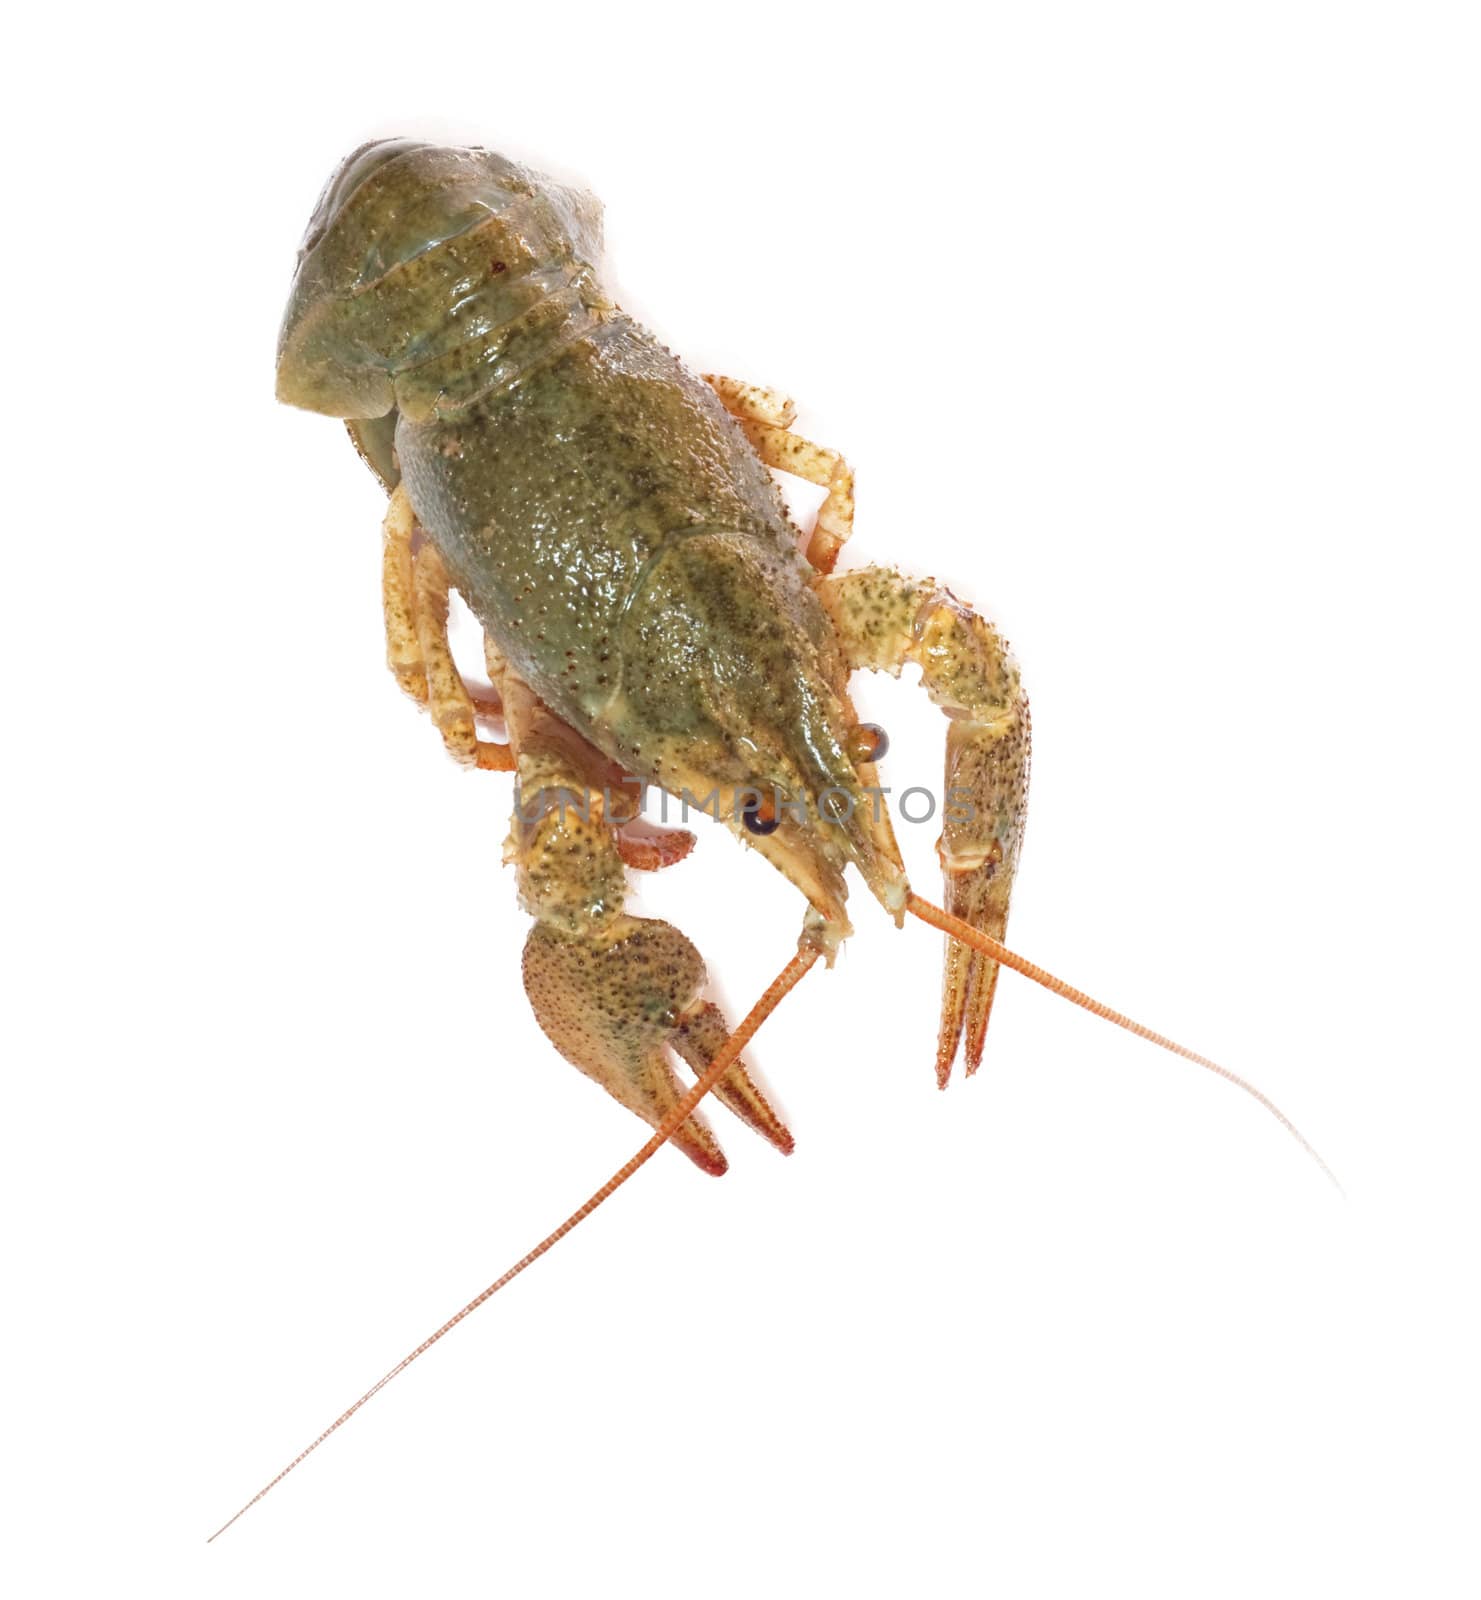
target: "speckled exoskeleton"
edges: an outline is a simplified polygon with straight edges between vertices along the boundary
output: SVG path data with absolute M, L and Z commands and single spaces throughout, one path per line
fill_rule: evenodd
M 882 736 L 856 716 L 847 689 L 852 672 L 921 666 L 924 689 L 949 716 L 940 850 L 949 911 L 995 938 L 1004 933 L 1027 797 L 1029 719 L 1017 669 L 995 628 L 934 582 L 875 567 L 833 574 L 854 513 L 852 475 L 841 457 L 790 432 L 795 407 L 775 391 L 690 371 L 608 297 L 601 284 L 599 205 L 491 152 L 392 140 L 362 146 L 333 175 L 308 226 L 279 342 L 277 388 L 283 401 L 345 419 L 358 449 L 389 492 L 383 577 L 390 662 L 403 688 L 426 704 L 453 755 L 471 765 L 517 772 L 517 805 L 508 847 L 524 908 L 536 919 L 524 952 L 524 981 L 538 1020 L 561 1053 L 655 1127 L 680 1101 L 670 1047 L 700 1072 L 727 1038 L 696 949 L 677 928 L 624 910 L 625 867 L 657 868 L 684 854 L 693 836 L 651 831 L 637 819 L 640 783 L 701 803 L 788 877 L 808 900 L 802 942 L 830 957 L 846 933 L 844 868 L 851 864 L 898 923 L 909 889 L 875 769 Z M 936 1066 L 943 1087 L 960 1047 L 972 1072 L 981 1057 L 998 968 L 983 952 L 949 944 Z M 492 690 L 469 687 L 453 662 L 446 631 L 450 584 L 483 627 Z M 715 1090 L 725 1104 L 784 1151 L 792 1138 L 738 1061 Z M 803 534 L 789 517 L 771 468 L 826 487 L 814 527 Z M 672 1137 L 704 1171 L 724 1171 L 721 1149 L 698 1111 Z M 502 716 L 508 743 L 480 737 L 479 720 Z
M 936 1068 L 943 1088 L 959 1051 L 978 1066 L 1000 964 L 1240 1087 L 1261 1102 L 1335 1185 L 1331 1171 L 1284 1113 L 1248 1081 L 1072 987 L 1002 944 L 1026 806 L 1029 722 L 1016 667 L 994 628 L 935 583 L 879 568 L 832 573 L 852 520 L 852 475 L 841 457 L 790 432 L 794 406 L 774 391 L 689 371 L 610 300 L 598 283 L 599 213 L 594 202 L 489 152 L 386 140 L 360 148 L 330 180 L 306 235 L 279 346 L 278 393 L 286 401 L 345 418 L 356 446 L 388 491 L 383 581 L 390 662 L 403 687 L 429 709 L 450 751 L 468 766 L 517 771 L 516 814 L 507 849 L 534 924 L 524 952 L 524 980 L 539 1021 L 560 1052 L 657 1130 L 587 1201 L 388 1371 L 211 1536 L 232 1525 L 402 1371 L 574 1229 L 672 1138 L 706 1172 L 724 1172 L 724 1156 L 696 1107 L 710 1091 L 784 1152 L 793 1141 L 745 1070 L 740 1053 L 782 997 L 847 935 L 843 870 L 851 863 L 897 924 L 906 911 L 949 934 Z M 691 834 L 648 830 L 638 817 L 642 784 L 693 798 L 779 867 L 808 900 L 798 951 L 733 1032 L 702 994 L 705 966 L 677 928 L 624 910 L 626 868 L 657 869 L 687 854 Z M 846 685 L 857 669 L 898 671 L 911 661 L 948 720 L 941 855 L 947 911 L 909 890 L 875 772 L 883 735 L 855 716 Z M 463 681 L 446 636 L 451 584 L 483 626 L 491 689 Z M 768 468 L 798 474 L 827 491 L 807 536 L 792 524 Z M 696 1071 L 682 1088 L 666 1054 L 671 1048 Z M 480 738 L 478 721 L 505 724 L 507 743 Z
M 772 390 L 692 373 L 608 297 L 600 282 L 600 211 L 595 201 L 487 151 L 386 140 L 358 149 L 332 177 L 307 230 L 279 344 L 278 395 L 287 402 L 346 419 L 356 446 L 390 493 L 383 557 L 389 660 L 403 688 L 427 705 L 452 754 L 469 765 L 517 771 L 517 805 L 507 853 L 518 869 L 520 901 L 536 920 L 524 952 L 524 981 L 539 1021 L 563 1055 L 656 1127 L 680 1100 L 666 1045 L 700 1071 L 727 1037 L 694 945 L 672 925 L 624 911 L 624 867 L 655 868 L 683 856 L 693 836 L 649 831 L 638 819 L 640 785 L 655 785 L 712 811 L 784 873 L 808 899 L 802 940 L 830 956 L 846 933 L 844 867 L 851 863 L 898 923 L 909 891 L 875 770 L 881 735 L 856 717 L 846 687 L 852 671 L 921 665 L 924 688 L 949 716 L 941 851 L 949 911 L 998 938 L 1005 926 L 1027 799 L 1029 721 L 1016 667 L 995 629 L 938 585 L 877 567 L 832 574 L 853 518 L 853 477 L 842 458 L 790 432 L 795 407 Z M 943 1087 L 961 1045 L 971 1072 L 980 1061 L 998 968 L 984 953 L 949 945 L 936 1068 Z M 465 684 L 446 641 L 449 584 L 459 591 L 484 632 L 492 693 Z M 783 1151 L 792 1138 L 738 1062 L 716 1095 Z M 768 468 L 794 473 L 827 489 L 813 529 L 799 533 Z M 697 1111 L 673 1137 L 702 1169 L 722 1173 L 725 1157 Z M 479 737 L 478 720 L 503 716 L 508 744 Z

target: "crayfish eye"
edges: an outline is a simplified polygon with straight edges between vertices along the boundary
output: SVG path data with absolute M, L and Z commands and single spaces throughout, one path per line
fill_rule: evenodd
M 885 730 L 877 724 L 862 722 L 853 727 L 847 736 L 846 747 L 849 757 L 855 764 L 876 762 L 882 759 L 888 751 L 889 741 Z
M 780 823 L 780 818 L 771 802 L 758 798 L 747 802 L 742 811 L 742 819 L 748 831 L 757 836 L 767 836 L 775 832 Z

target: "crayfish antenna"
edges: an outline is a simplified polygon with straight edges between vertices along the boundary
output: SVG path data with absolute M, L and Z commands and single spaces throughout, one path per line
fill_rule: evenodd
M 1071 1003 L 1217 1075 L 1250 1095 L 1293 1137 L 1339 1193 L 1346 1197 L 1341 1183 L 1321 1155 L 1280 1108 L 1257 1087 L 1229 1069 L 1130 1018 L 1077 989 L 1009 949 L 1005 945 L 912 892 L 907 896 L 906 909 L 920 920 L 945 932 L 948 936 L 987 955 L 1002 966 L 1009 967 Z
M 502 1275 L 498 1277 L 385 1374 L 208 1538 L 209 1544 L 246 1513 L 381 1390 L 449 1332 L 548 1251 L 593 1212 L 661 1149 L 707 1094 L 718 1084 L 766 1019 L 817 960 L 821 951 L 805 943 L 733 1032 L 706 1069 L 645 1144 L 584 1203 Z

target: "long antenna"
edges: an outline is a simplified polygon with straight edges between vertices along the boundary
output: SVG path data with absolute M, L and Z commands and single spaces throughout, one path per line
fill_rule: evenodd
M 657 1153 L 734 1062 L 768 1016 L 815 963 L 820 952 L 806 947 L 793 957 L 732 1034 L 706 1070 L 644 1146 L 571 1215 L 393 1367 L 208 1538 L 213 1541 L 274 1488 L 375 1395 L 442 1338 L 582 1222 Z M 1285 1128 L 1338 1191 L 1345 1193 L 1331 1168 L 1285 1113 L 1257 1087 L 1227 1068 L 1128 1017 L 1079 990 L 912 891 L 905 902 L 911 914 L 1085 1010 L 1211 1072 L 1246 1092 Z
M 995 939 L 912 892 L 907 895 L 907 909 L 919 919 L 991 957 L 1001 965 L 1009 967 L 1062 998 L 1170 1052 L 1192 1062 L 1235 1085 L 1260 1103 L 1292 1136 L 1340 1194 L 1346 1194 L 1331 1168 L 1285 1113 L 1268 1096 L 1238 1074 L 1109 1007 L 1020 956 Z
M 736 1060 L 763 1022 L 817 960 L 819 951 L 809 948 L 799 950 L 732 1034 L 706 1070 L 644 1146 L 575 1211 L 524 1256 L 477 1295 L 392 1368 L 295 1457 L 208 1539 L 212 1542 L 277 1485 L 375 1395 L 468 1316 L 532 1264 L 584 1220 L 656 1154 Z

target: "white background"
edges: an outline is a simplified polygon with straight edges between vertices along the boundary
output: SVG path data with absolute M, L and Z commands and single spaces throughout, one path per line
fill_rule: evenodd
M 6 205 L 8 476 L 5 1237 L 5 1587 L 29 1595 L 1474 1595 L 1476 1482 L 1475 543 L 1478 534 L 1477 55 L 1465 6 L 1300 4 L 714 9 L 439 5 L 55 10 L 12 41 Z M 517 963 L 526 928 L 501 861 L 509 779 L 457 770 L 381 664 L 377 490 L 334 423 L 273 404 L 272 351 L 299 235 L 329 170 L 362 139 L 401 132 L 491 145 L 599 193 L 619 296 L 693 364 L 788 388 L 809 434 L 848 453 L 860 482 L 853 561 L 892 561 L 951 579 L 1013 638 L 1035 706 L 1033 813 L 1010 934 L 1033 960 L 1251 1075 L 1297 1119 L 1347 1182 L 1345 1207 L 1272 1120 L 1227 1087 L 1005 976 L 980 1078 L 938 1095 L 931 1078 L 940 940 L 855 896 L 857 937 L 781 1009 L 753 1053 L 799 1137 L 789 1162 L 716 1114 L 733 1170 L 714 1183 L 666 1151 L 593 1221 L 425 1359 L 213 1547 L 203 1538 L 367 1384 L 584 1197 L 641 1142 L 642 1128 L 556 1057 L 527 1012 Z M 693 935 L 737 1015 L 793 947 L 802 904 L 762 861 L 714 832 L 640 898 Z M 933 782 L 942 724 L 912 683 L 862 683 L 859 700 L 893 735 L 887 782 Z M 901 827 L 917 886 L 934 893 L 933 827 Z

